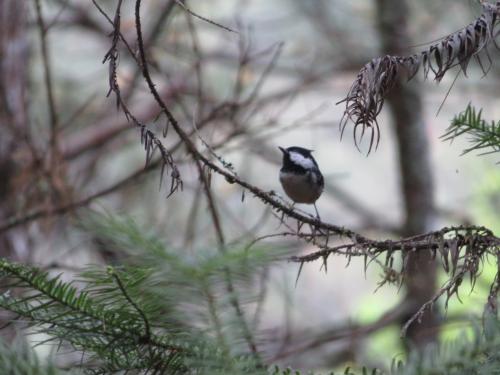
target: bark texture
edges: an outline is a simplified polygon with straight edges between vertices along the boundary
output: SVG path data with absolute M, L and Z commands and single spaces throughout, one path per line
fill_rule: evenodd
M 16 0 L 2 0 L 0 4 L 0 128 L 2 132 L 0 139 L 0 222 L 5 222 L 14 214 L 15 206 L 12 197 L 14 193 L 13 184 L 16 168 L 15 156 L 20 146 L 26 139 L 26 134 L 28 113 L 27 108 L 28 56 L 29 46 L 27 34 L 27 8 L 28 2 Z M 0 256 L 19 261 L 27 260 L 28 255 L 27 238 L 23 229 L 0 233 Z M 6 328 L 1 331 L 1 336 L 9 342 L 15 334 L 13 329 Z M 4 324 L 2 320 L 2 312 L 0 312 L 0 325 Z
M 0 219 L 8 219 L 14 210 L 12 197 L 13 191 L 12 181 L 16 167 L 16 153 L 27 140 L 27 120 L 28 116 L 27 103 L 28 59 L 29 46 L 27 32 L 27 2 L 14 0 L 0 1 L 0 128 L 3 129 L 0 141 Z M 0 234 L 0 256 L 15 256 L 19 257 L 23 254 L 13 254 L 12 237 L 16 233 Z
M 425 126 L 422 114 L 422 104 L 420 88 L 415 82 L 408 84 L 402 80 L 389 94 L 388 100 L 393 120 L 393 126 L 396 136 L 399 158 L 399 165 L 401 180 L 401 189 L 405 210 L 406 219 L 401 233 L 406 236 L 422 233 L 432 229 L 435 220 L 434 197 L 434 187 L 430 156 L 429 143 L 426 135 Z M 381 38 L 382 53 L 393 55 L 409 55 L 408 47 L 413 44 L 408 34 L 409 9 L 407 0 L 376 0 L 377 8 L 378 25 Z M 419 252 L 409 257 L 408 270 L 406 282 L 406 301 L 412 308 L 411 314 L 420 306 L 432 298 L 436 289 L 436 268 L 429 252 Z M 438 316 L 436 311 L 429 311 L 424 314 L 421 321 L 414 323 L 407 331 L 407 344 L 421 348 L 428 343 L 437 340 Z

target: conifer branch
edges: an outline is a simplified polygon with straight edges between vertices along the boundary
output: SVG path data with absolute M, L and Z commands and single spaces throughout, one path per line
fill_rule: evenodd
M 489 148 L 491 150 L 483 152 L 481 155 L 500 152 L 500 121 L 496 122 L 492 120 L 489 122 L 482 118 L 482 110 L 476 110 L 470 103 L 465 110 L 453 119 L 445 134 L 440 137 L 445 141 L 452 141 L 457 137 L 465 135 L 469 137 L 469 141 L 472 145 L 464 150 L 461 154 L 466 154 L 471 152 Z
M 180 360 L 188 351 L 180 345 L 169 343 L 175 336 L 170 334 L 154 335 L 150 332 L 145 336 L 142 330 L 142 317 L 134 313 L 119 295 L 127 294 L 123 282 L 118 289 L 103 278 L 91 280 L 84 290 L 79 290 L 70 283 L 62 281 L 60 275 L 51 279 L 47 273 L 31 267 L 0 260 L 0 276 L 3 281 L 8 280 L 0 297 L 0 307 L 23 317 L 36 332 L 46 333 L 49 337 L 46 341 L 70 344 L 74 349 L 84 351 L 92 358 L 98 359 L 105 369 L 128 367 L 148 368 L 154 358 L 163 365 L 168 362 L 172 365 L 171 369 L 178 369 L 182 367 Z M 24 296 L 15 297 L 10 294 L 11 288 L 22 288 L 27 292 Z M 139 309 L 126 298 L 124 298 L 132 309 Z M 97 273 L 91 275 L 96 278 Z
M 145 328 L 144 339 L 149 340 L 151 336 L 150 324 L 144 312 L 133 300 L 129 295 L 126 289 L 116 271 L 112 267 L 108 267 L 108 273 L 112 275 L 116 282 L 120 290 L 126 299 L 135 309 L 140 315 L 144 323 L 144 330 Z

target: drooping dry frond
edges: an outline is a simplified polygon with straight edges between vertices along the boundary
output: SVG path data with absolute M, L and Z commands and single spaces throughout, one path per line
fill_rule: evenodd
M 465 76 L 472 57 L 476 60 L 484 74 L 487 74 L 492 63 L 487 48 L 491 43 L 496 47 L 500 49 L 497 39 L 500 34 L 498 27 L 500 23 L 500 0 L 495 4 L 483 2 L 483 12 L 479 18 L 459 31 L 449 35 L 437 43 L 433 44 L 424 51 L 407 57 L 393 56 L 378 57 L 367 63 L 359 72 L 347 95 L 340 103 L 345 102 L 346 107 L 340 123 L 340 127 L 342 134 L 350 120 L 354 125 L 354 138 L 356 145 L 366 131 L 370 132 L 370 152 L 374 144 L 378 145 L 380 137 L 379 126 L 377 122 L 377 118 L 383 106 L 385 96 L 401 77 L 405 76 L 409 80 L 413 78 L 422 67 L 425 80 L 431 74 L 439 83 L 449 69 L 458 65 Z M 483 64 L 480 53 L 484 51 L 483 58 L 487 57 L 488 65 Z M 358 138 L 359 127 L 361 127 L 361 133 Z
M 408 260 L 410 255 L 422 251 L 430 250 L 434 259 L 440 260 L 443 269 L 448 276 L 448 280 L 436 293 L 433 298 L 420 307 L 418 311 L 408 320 L 402 330 L 403 335 L 412 323 L 420 318 L 423 313 L 434 305 L 439 298 L 445 297 L 445 307 L 452 296 L 458 296 L 459 287 L 468 275 L 473 289 L 481 270 L 481 266 L 489 255 L 497 261 L 498 271 L 491 285 L 487 303 L 497 300 L 500 287 L 498 280 L 500 276 L 500 239 L 491 231 L 485 227 L 460 226 L 458 227 L 446 227 L 437 231 L 393 241 L 389 240 L 382 241 L 370 240 L 366 241 L 363 237 L 353 238 L 351 242 L 333 247 L 328 245 L 328 238 L 325 239 L 324 244 L 320 244 L 318 239 L 314 239 L 315 243 L 321 250 L 307 255 L 292 257 L 291 261 L 299 263 L 302 267 L 304 263 L 321 260 L 326 271 L 328 257 L 333 254 L 346 256 L 349 260 L 353 257 L 365 257 L 365 270 L 370 263 L 374 262 L 381 266 L 384 273 L 384 278 L 380 284 L 393 283 L 401 285 L 407 272 Z M 394 268 L 396 254 L 400 254 L 402 261 L 399 271 Z M 311 238 L 308 234 L 296 233 L 295 235 L 309 242 Z
M 113 30 L 111 34 L 112 40 L 111 46 L 103 59 L 103 63 L 109 63 L 109 90 L 107 96 L 114 92 L 116 99 L 117 108 L 122 109 L 127 119 L 137 127 L 140 132 L 141 142 L 146 152 L 146 166 L 150 163 L 155 152 L 159 151 L 162 159 L 161 172 L 161 177 L 160 181 L 163 181 L 165 170 L 170 170 L 171 183 L 168 196 L 183 188 L 183 182 L 176 164 L 170 151 L 165 147 L 157 136 L 144 124 L 137 119 L 129 109 L 122 96 L 118 80 L 118 66 L 119 56 L 118 45 L 120 41 L 124 44 L 140 67 L 140 63 L 135 56 L 127 42 L 121 33 L 121 8 L 123 0 L 119 0 L 115 11 L 114 20 L 109 19 L 95 0 L 92 2 L 101 13 L 105 15 L 109 22 L 112 24 Z M 163 137 L 166 137 L 168 128 L 168 121 L 163 131 Z

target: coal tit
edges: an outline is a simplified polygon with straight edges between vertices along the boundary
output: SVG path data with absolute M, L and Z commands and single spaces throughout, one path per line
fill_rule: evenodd
M 282 186 L 287 195 L 296 203 L 314 204 L 318 219 L 319 215 L 315 203 L 322 193 L 324 186 L 324 179 L 316 161 L 311 154 L 312 150 L 299 147 L 292 147 L 286 148 L 279 147 L 283 154 L 283 162 L 279 177 Z

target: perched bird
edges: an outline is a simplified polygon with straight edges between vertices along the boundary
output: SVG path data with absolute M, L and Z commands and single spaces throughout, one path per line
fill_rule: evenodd
M 298 203 L 313 204 L 319 220 L 319 214 L 315 203 L 322 193 L 324 186 L 324 179 L 316 161 L 311 154 L 312 150 L 294 146 L 296 147 L 285 148 L 279 147 L 283 154 L 283 162 L 279 177 L 283 188 L 287 195 L 292 199 L 294 203 Z

